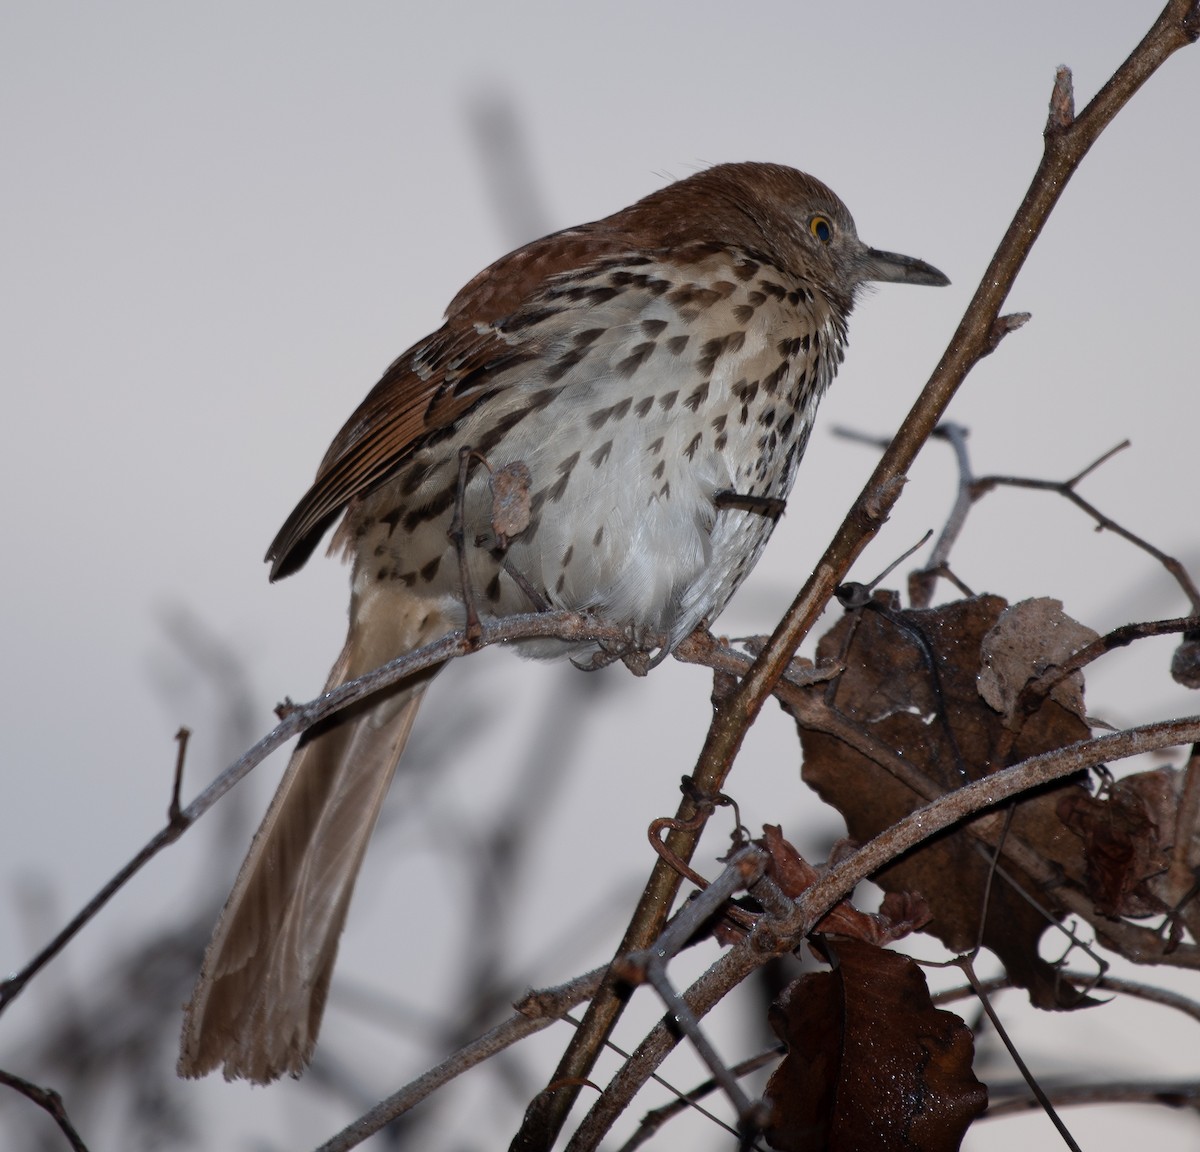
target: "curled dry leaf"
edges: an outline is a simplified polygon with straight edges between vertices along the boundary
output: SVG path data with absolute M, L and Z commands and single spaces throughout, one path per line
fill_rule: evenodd
M 1200 937 L 1200 910 L 1197 906 L 1196 877 L 1200 861 L 1200 834 L 1192 813 L 1184 811 L 1187 773 L 1169 766 L 1130 775 L 1112 784 L 1101 797 L 1079 796 L 1059 800 L 1059 810 L 1065 824 L 1081 838 L 1085 855 L 1087 891 L 1098 911 L 1107 916 L 1145 917 L 1173 911 L 1178 925 Z
M 1174 651 L 1171 664 L 1171 674 L 1174 680 L 1182 686 L 1191 689 L 1200 689 L 1200 638 L 1193 636 L 1186 636 Z
M 491 520 L 493 530 L 502 546 L 509 538 L 517 535 L 529 526 L 531 511 L 531 489 L 532 476 L 529 467 L 522 461 L 515 461 L 491 472 L 489 481 L 493 497 L 493 503 Z
M 931 918 L 928 906 L 917 893 L 888 893 L 878 914 L 860 912 L 849 900 L 842 900 L 816 924 L 816 932 L 832 933 L 881 946 L 899 939 L 920 928 Z M 805 860 L 790 842 L 785 839 L 779 826 L 766 825 L 764 829 L 764 838 L 758 842 L 770 855 L 769 873 L 786 896 L 794 899 L 798 897 L 820 877 L 820 871 Z
M 870 1150 L 880 1152 L 951 1152 L 958 1149 L 967 1127 L 987 1106 L 987 1090 L 972 1073 L 973 1039 L 969 1028 L 953 1013 L 933 1008 L 922 972 L 911 959 L 859 941 L 836 939 L 827 942 L 834 970 L 802 976 L 785 990 L 770 1011 L 770 1024 L 789 1051 L 765 1088 L 772 1115 L 765 1134 L 770 1146 L 787 1152 L 820 1149 Z
M 1020 602 L 1006 609 L 983 640 L 981 650 L 982 664 L 978 680 L 978 690 L 991 707 L 1004 715 L 1006 726 L 1018 727 L 1021 719 L 1014 715 L 1017 699 L 1026 685 L 1062 663 L 1075 653 L 1098 638 L 1098 634 L 1065 614 L 1060 601 L 1049 598 L 1036 598 Z M 1051 697 L 1082 720 L 1086 719 L 1083 702 L 1083 673 L 1074 673 L 1052 688 Z
M 846 615 L 819 641 L 818 660 L 844 660 L 845 670 L 832 691 L 832 703 L 844 717 L 923 774 L 934 788 L 947 791 L 1031 756 L 1087 738 L 1090 732 L 1077 713 L 1048 698 L 1012 732 L 977 692 L 982 643 L 1007 607 L 999 597 L 981 596 L 926 610 L 866 611 Z M 1038 954 L 1038 941 L 1051 920 L 1065 913 L 1053 894 L 1008 861 L 990 889 L 991 864 L 979 841 L 962 829 L 942 834 L 874 876 L 886 892 L 920 892 L 933 914 L 926 928 L 954 952 L 972 950 L 980 940 L 1001 958 L 1012 981 L 1028 990 L 1036 1006 L 1067 1009 L 1090 1002 Z M 804 780 L 842 813 L 852 839 L 865 842 L 925 802 L 924 798 L 879 764 L 840 739 L 800 725 Z M 1086 869 L 1081 845 L 1056 816 L 1056 796 L 1083 790 L 1077 782 L 1066 782 L 1016 804 L 1010 830 L 1065 877 L 1082 881 Z

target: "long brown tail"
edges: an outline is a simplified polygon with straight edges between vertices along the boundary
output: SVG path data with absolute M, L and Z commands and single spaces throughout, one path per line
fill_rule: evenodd
M 308 732 L 301 740 L 251 846 L 212 937 L 193 996 L 186 1008 L 178 1072 L 185 1076 L 202 1076 L 222 1064 L 225 1078 L 267 1083 L 285 1073 L 299 1074 L 311 1059 L 330 983 L 338 942 L 364 853 L 432 671 L 381 698 L 373 696 Z M 331 689 L 430 639 L 439 632 L 427 614 L 406 626 L 394 616 L 381 628 L 378 612 L 354 612 L 348 641 L 328 680 Z

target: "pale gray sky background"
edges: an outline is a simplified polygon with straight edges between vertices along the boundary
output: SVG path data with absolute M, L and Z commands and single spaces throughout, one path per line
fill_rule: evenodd
M 179 724 L 195 727 L 186 792 L 189 796 L 238 750 L 165 623 L 184 611 L 241 658 L 255 735 L 269 729 L 273 702 L 318 691 L 344 631 L 345 570 L 318 557 L 297 577 L 270 587 L 260 557 L 341 423 L 394 356 L 433 327 L 457 287 L 520 239 L 498 210 L 480 142 L 481 109 L 510 106 L 520 125 L 537 191 L 525 218 L 553 229 L 604 215 L 700 165 L 765 158 L 810 170 L 843 196 L 868 242 L 929 259 L 954 281 L 939 293 L 883 287 L 853 318 L 849 357 L 824 409 L 787 516 L 760 567 L 720 624 L 732 633 L 769 630 L 874 463 L 872 452 L 830 438 L 834 422 L 881 434 L 894 428 L 934 364 L 1035 168 L 1055 65 L 1071 64 L 1081 105 L 1121 61 L 1158 13 L 1156 0 L 827 5 L 690 3 L 0 4 L 0 382 L 0 505 L 6 546 L 0 607 L 0 969 L 13 969 L 162 823 Z M 978 470 L 1065 477 L 1126 436 L 1134 445 L 1087 482 L 1086 495 L 1119 520 L 1185 560 L 1200 561 L 1195 474 L 1200 48 L 1173 58 L 1099 141 L 1050 222 L 1008 304 L 1034 320 L 973 374 L 951 413 L 969 427 Z M 588 815 L 556 840 L 589 896 L 633 883 L 646 871 L 645 824 L 674 808 L 678 778 L 693 765 L 708 709 L 708 678 L 669 664 L 638 684 L 618 670 L 586 721 L 585 747 L 562 784 L 564 812 Z M 1012 599 L 1049 593 L 1093 628 L 1184 611 L 1187 605 L 1152 562 L 1047 495 L 1000 493 L 978 510 L 954 558 L 964 581 Z M 192 906 L 212 875 L 227 880 L 242 853 L 201 826 L 130 886 L 2 1023 L 0 1054 L 17 1052 L 57 994 L 84 996 L 96 962 Z M 339 968 L 434 1004 L 451 942 L 413 906 L 453 900 L 452 885 L 420 854 L 372 852 Z M 452 669 L 437 686 L 444 725 L 474 701 L 486 716 L 451 769 L 465 791 L 489 790 L 488 756 L 521 759 L 525 727 L 570 671 L 491 654 L 478 662 L 504 681 Z M 1195 1076 L 1195 1048 L 1163 1057 L 1175 1020 L 1098 1010 L 1029 1042 L 1048 1065 Z M 237 1126 L 285 1148 L 313 1145 L 351 1117 L 322 1110 L 302 1083 L 256 1092 L 215 1082 L 189 1087 L 219 1126 L 236 1107 Z M 798 757 L 790 726 L 770 710 L 733 778 L 748 822 L 831 820 L 795 783 Z M 1166 675 L 1170 642 L 1116 657 L 1091 680 L 1090 709 L 1120 724 L 1197 710 Z M 538 942 L 572 925 L 549 855 L 536 867 L 516 984 L 555 982 L 605 958 L 618 928 L 550 962 Z M 953 463 L 936 445 L 917 463 L 906 499 L 854 574 L 866 580 L 942 518 L 952 496 Z M 1076 1121 L 1085 1148 L 1194 1147 L 1196 1132 L 1168 1115 L 1107 1111 Z M 970 1149 L 1057 1147 L 1042 1117 L 978 1129 Z M 464 1090 L 461 1124 L 443 1146 L 503 1147 L 511 1117 L 485 1139 L 488 1097 Z M 392 1050 L 363 1087 L 371 1097 L 421 1069 Z M 32 924 L 19 899 L 33 879 L 52 894 L 51 925 Z M 733 1146 L 707 1129 L 688 1129 L 711 1148 Z

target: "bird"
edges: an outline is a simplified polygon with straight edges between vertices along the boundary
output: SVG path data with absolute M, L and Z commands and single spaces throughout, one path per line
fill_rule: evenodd
M 538 239 L 500 258 L 469 281 L 450 302 L 442 327 L 397 357 L 340 431 L 266 554 L 272 581 L 296 573 L 339 517 L 329 550 L 352 561 L 348 638 L 328 678 L 329 690 L 466 625 L 471 611 L 489 619 L 549 609 L 589 613 L 637 638 L 658 637 L 663 656 L 697 627 L 714 620 L 757 561 L 785 505 L 822 397 L 845 357 L 848 318 L 863 287 L 875 281 L 945 286 L 947 277 L 925 261 L 866 246 L 843 202 L 820 180 L 783 164 L 744 162 L 714 165 L 663 187 L 611 216 Z M 354 882 L 433 668 L 323 720 L 301 737 L 217 923 L 185 1014 L 178 1072 L 195 1078 L 221 1067 L 226 1078 L 263 1083 L 302 1072 L 312 1058 Z M 604 656 L 593 647 L 542 639 L 524 642 L 525 654 L 587 662 Z M 526 513 L 501 524 L 495 512 L 497 477 L 507 477 Z

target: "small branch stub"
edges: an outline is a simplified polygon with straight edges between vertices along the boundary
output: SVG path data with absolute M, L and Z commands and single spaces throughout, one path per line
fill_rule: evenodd
M 1068 129 L 1075 120 L 1075 111 L 1072 74 L 1070 68 L 1061 64 L 1057 69 L 1049 107 L 1049 113 L 1045 134 L 1048 135 Z

